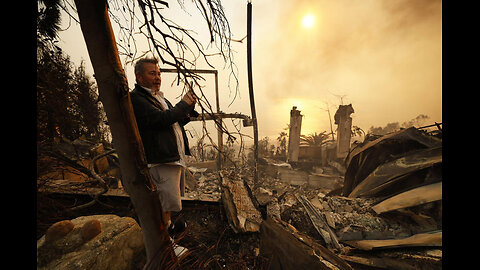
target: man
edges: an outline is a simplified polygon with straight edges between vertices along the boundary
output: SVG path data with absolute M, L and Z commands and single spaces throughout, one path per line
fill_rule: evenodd
M 185 171 L 185 155 L 190 155 L 188 140 L 183 126 L 189 122 L 189 116 L 195 117 L 199 115 L 194 109 L 197 99 L 191 90 L 186 93 L 178 103 L 174 106 L 166 99 L 160 90 L 161 82 L 161 76 L 157 58 L 144 58 L 137 61 L 134 68 L 136 79 L 136 86 L 131 92 L 131 100 L 139 131 L 143 144 L 150 173 L 159 193 L 159 198 L 166 215 L 170 233 L 174 224 L 171 224 L 171 212 L 179 212 L 182 208 L 181 197 L 184 193 Z M 181 227 L 186 226 L 184 222 Z

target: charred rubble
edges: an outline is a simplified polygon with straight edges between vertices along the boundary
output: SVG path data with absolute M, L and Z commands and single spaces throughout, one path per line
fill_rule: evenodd
M 344 137 L 318 147 L 300 147 L 291 153 L 288 162 L 260 157 L 258 168 L 258 181 L 249 166 L 217 170 L 216 161 L 189 163 L 184 201 L 186 208 L 181 214 L 191 225 L 182 243 L 193 250 L 203 246 L 204 254 L 200 251 L 191 255 L 202 259 L 203 263 L 192 264 L 201 269 L 252 269 L 438 269 L 442 267 L 442 148 L 441 129 L 434 135 L 413 127 L 382 136 L 367 136 L 363 142 L 350 146 L 348 152 L 340 142 Z M 50 163 L 50 170 L 39 171 L 38 194 L 87 194 L 100 208 L 118 198 L 129 198 L 122 188 L 118 161 L 113 151 L 99 158 L 95 158 L 109 151 L 110 147 L 79 140 L 54 148 L 39 160 L 39 166 Z M 99 182 L 90 180 L 96 175 L 104 180 L 103 184 L 107 189 L 98 186 Z M 335 116 L 344 122 L 353 109 L 345 108 L 346 116 Z M 218 251 L 228 246 L 229 254 Z M 45 231 L 49 223 L 41 230 L 36 230 L 40 235 Z M 130 215 L 134 217 L 134 212 L 129 204 Z M 76 199 L 74 207 L 82 201 Z

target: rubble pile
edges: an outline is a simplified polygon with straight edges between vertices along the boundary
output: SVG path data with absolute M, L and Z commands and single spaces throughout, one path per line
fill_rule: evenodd
M 191 199 L 195 200 L 218 201 L 221 197 L 221 191 L 219 182 L 218 173 L 212 170 L 205 168 L 199 169 L 195 167 L 188 167 L 187 169 L 186 182 L 185 197 Z
M 367 137 L 364 142 L 353 147 L 344 159 L 323 160 L 319 162 L 300 161 L 288 163 L 266 158 L 259 159 L 258 170 L 259 179 L 255 180 L 251 168 L 244 167 L 216 169 L 215 161 L 187 163 L 185 200 L 213 203 L 223 206 L 226 218 L 220 221 L 230 224 L 231 232 L 248 238 L 254 235 L 260 238 L 258 245 L 248 250 L 248 256 L 269 259 L 270 269 L 440 269 L 442 261 L 442 147 L 441 140 L 412 127 L 385 136 Z M 118 166 L 110 156 L 106 161 L 110 166 L 102 169 L 97 163 L 95 169 L 107 176 Z M 59 175 L 47 174 L 58 178 L 57 185 L 67 180 Z M 122 190 L 121 185 L 117 187 L 112 185 L 106 195 L 111 194 L 112 190 Z M 191 223 L 208 227 L 212 226 L 192 219 Z M 90 154 L 82 159 L 91 161 L 94 155 Z M 70 165 L 78 171 L 83 167 Z M 202 241 L 199 235 L 197 241 Z
M 411 127 L 376 139 L 368 140 L 354 147 L 346 158 L 346 170 L 342 193 L 344 196 L 355 197 L 364 196 L 373 197 L 371 196 L 386 198 L 411 189 L 420 186 L 437 182 L 441 182 L 442 178 L 441 168 L 442 162 L 442 140 L 425 134 L 413 127 Z
M 122 189 L 121 180 L 121 176 L 118 159 L 114 150 L 109 150 L 110 155 L 105 155 L 107 149 L 112 147 L 106 147 L 101 143 L 91 141 L 81 138 L 71 141 L 65 138 L 61 138 L 53 145 L 40 145 L 37 160 L 37 170 L 38 176 L 37 181 L 39 190 L 45 190 L 61 192 L 75 192 L 79 190 L 86 192 L 88 188 L 94 187 L 98 187 L 97 181 L 92 181 L 94 173 L 101 176 L 102 178 L 111 189 Z
M 252 188 L 252 200 L 256 201 L 265 216 L 260 229 L 262 243 L 261 254 L 272 256 L 273 269 L 292 269 L 301 265 L 323 269 L 350 269 L 337 260 L 356 267 L 370 267 L 385 269 L 441 269 L 442 255 L 442 178 L 441 170 L 442 156 L 441 139 L 429 136 L 412 127 L 384 136 L 370 139 L 352 149 L 346 159 L 345 168 L 338 167 L 338 162 L 329 162 L 331 166 L 306 169 L 293 168 L 287 163 L 277 163 L 271 160 L 264 159 L 261 164 L 260 178 L 257 184 L 250 178 L 237 173 L 237 177 L 246 179 L 246 189 Z M 318 244 L 333 252 L 337 257 L 330 254 L 324 257 L 318 254 Z M 285 257 L 296 253 L 300 261 L 294 262 Z M 318 184 L 312 184 L 311 176 L 321 176 Z M 316 260 L 307 255 L 313 253 L 318 255 Z M 304 250 L 304 254 L 297 254 L 299 250 Z M 275 237 L 275 242 L 268 237 Z

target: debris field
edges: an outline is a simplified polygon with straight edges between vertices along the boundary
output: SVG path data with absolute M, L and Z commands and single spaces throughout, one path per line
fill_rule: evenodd
M 441 138 L 412 127 L 386 135 L 367 137 L 363 142 L 352 146 L 346 157 L 319 161 L 297 159 L 294 163 L 261 157 L 258 165 L 258 180 L 249 166 L 215 169 L 215 162 L 193 163 L 188 167 L 186 193 L 183 199 L 184 209 L 172 218 L 184 218 L 189 226 L 178 242 L 191 251 L 184 269 L 442 269 L 442 143 Z M 102 203 L 68 212 L 63 209 L 88 203 L 102 189 L 81 177 L 89 177 L 79 164 L 89 164 L 94 157 L 107 151 L 100 146 L 80 141 L 57 147 L 54 156 L 64 162 L 39 177 L 37 219 L 37 238 L 41 237 L 52 223 L 79 216 L 104 213 L 135 218 L 135 212 L 122 186 L 118 168 L 118 159 L 112 154 L 95 160 L 95 169 L 108 183 L 109 189 L 100 196 Z

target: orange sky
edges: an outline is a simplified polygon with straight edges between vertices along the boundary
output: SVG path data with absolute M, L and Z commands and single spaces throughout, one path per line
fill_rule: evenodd
M 308 1 L 266 0 L 253 2 L 252 52 L 253 56 L 253 81 L 260 139 L 267 135 L 274 140 L 289 122 L 289 113 L 292 106 L 297 106 L 303 113 L 302 134 L 318 133 L 330 129 L 328 115 L 325 109 L 329 108 L 332 116 L 339 104 L 351 104 L 356 112 L 352 114 L 353 124 L 367 131 L 371 126 L 383 126 L 391 122 L 403 123 L 421 114 L 429 115 L 430 119 L 426 124 L 442 121 L 442 2 L 437 0 L 418 1 L 414 0 L 362 0 Z M 221 61 L 214 60 L 219 71 L 220 106 L 223 112 L 240 112 L 250 116 L 246 58 L 246 38 L 243 43 L 232 43 L 239 82 L 239 93 L 230 107 L 235 91 L 234 82 L 229 83 L 230 72 Z M 81 59 L 87 60 L 87 71 L 93 73 L 79 27 L 72 21 L 72 27 L 59 35 L 62 39 L 60 45 L 77 65 Z M 170 1 L 169 11 L 179 24 L 195 30 L 206 47 L 208 40 L 206 26 L 195 7 L 185 1 L 188 14 L 179 9 L 177 1 Z M 226 15 L 229 20 L 233 38 L 240 39 L 246 35 L 246 1 L 223 1 Z M 170 88 L 169 83 L 174 79 L 173 75 L 164 74 L 162 88 L 168 98 L 174 100 L 180 93 L 180 88 Z M 205 92 L 210 94 L 210 103 L 215 104 L 213 76 L 205 75 Z M 308 13 L 315 19 L 311 28 L 302 27 L 302 20 Z M 133 67 L 126 65 L 125 69 L 131 88 L 134 82 Z M 201 133 L 201 126 L 197 123 L 189 126 L 192 132 Z M 252 128 L 244 127 L 240 131 L 252 136 Z M 234 130 L 227 118 L 229 129 Z M 68 20 L 64 18 L 64 25 L 68 25 Z M 200 63 L 198 68 L 207 68 Z M 143 47 L 140 40 L 137 46 Z

